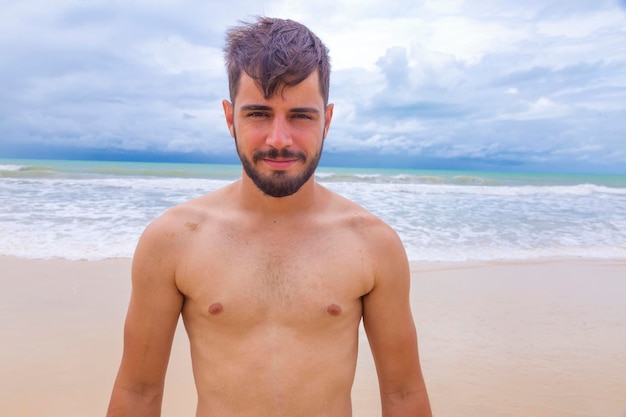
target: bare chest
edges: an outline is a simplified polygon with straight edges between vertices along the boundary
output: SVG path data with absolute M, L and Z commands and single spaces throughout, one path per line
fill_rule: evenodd
M 361 297 L 367 292 L 368 272 L 362 251 L 355 242 L 351 245 L 341 239 L 313 237 L 306 238 L 242 239 L 222 243 L 200 257 L 200 252 L 190 263 L 181 280 L 186 302 L 184 314 L 194 315 L 216 325 L 243 326 L 259 323 L 271 323 L 289 326 L 319 326 L 348 320 L 352 322 L 359 319 L 361 314 Z

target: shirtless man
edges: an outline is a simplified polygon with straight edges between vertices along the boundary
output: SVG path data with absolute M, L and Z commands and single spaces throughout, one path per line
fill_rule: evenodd
M 134 257 L 132 271 L 132 294 L 125 326 L 124 353 L 109 407 L 108 416 L 159 416 L 169 354 L 178 319 L 181 314 L 189 337 L 198 401 L 196 417 L 351 417 L 351 389 L 355 372 L 360 319 L 364 324 L 378 372 L 383 417 L 432 416 L 418 357 L 416 334 L 409 301 L 409 267 L 401 241 L 391 228 L 364 209 L 316 183 L 313 177 L 332 118 L 334 105 L 328 103 L 330 66 L 325 45 L 305 27 L 293 21 L 261 18 L 256 22 L 233 28 L 228 32 L 226 52 L 231 101 L 223 100 L 225 118 L 243 166 L 242 178 L 227 187 L 173 208 L 151 223 L 142 235 Z

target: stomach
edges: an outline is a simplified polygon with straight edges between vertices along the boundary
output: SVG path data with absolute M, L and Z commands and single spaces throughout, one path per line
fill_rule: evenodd
M 324 416 L 351 417 L 351 390 L 355 375 L 358 345 L 358 327 L 352 331 L 329 329 L 315 331 L 264 325 L 244 333 L 236 332 L 203 333 L 206 338 L 195 333 L 190 336 L 193 370 L 198 396 L 198 417 L 279 416 L 301 417 Z

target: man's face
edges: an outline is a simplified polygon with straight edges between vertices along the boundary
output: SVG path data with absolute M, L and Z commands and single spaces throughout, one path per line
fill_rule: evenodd
M 272 197 L 285 197 L 295 193 L 312 178 L 320 158 L 324 139 L 332 118 L 332 104 L 325 107 L 319 88 L 318 74 L 314 73 L 296 86 L 282 88 L 271 98 L 265 99 L 262 92 L 249 76 L 242 74 L 238 91 L 234 104 L 224 100 L 223 105 L 228 126 L 236 143 L 237 151 L 246 174 L 263 193 Z

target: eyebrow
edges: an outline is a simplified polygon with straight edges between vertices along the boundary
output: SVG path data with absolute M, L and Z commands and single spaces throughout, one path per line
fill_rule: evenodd
M 241 106 L 240 111 L 254 111 L 258 110 L 267 111 L 271 110 L 271 107 L 262 105 L 243 105 L 245 106 Z
M 320 113 L 318 109 L 317 108 L 307 107 L 299 107 L 301 108 L 296 108 L 290 109 L 291 112 L 296 113 L 313 113 L 318 114 Z
M 245 105 L 241 106 L 240 111 L 270 111 L 273 109 L 269 106 L 252 104 L 253 105 Z M 288 111 L 295 113 L 311 113 L 318 114 L 321 112 L 317 108 L 311 107 L 296 107 L 298 108 L 293 108 Z

